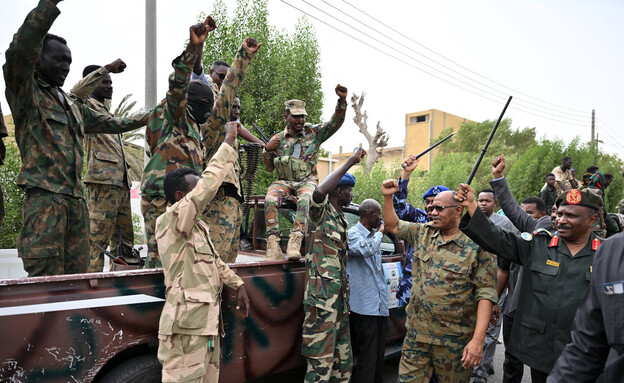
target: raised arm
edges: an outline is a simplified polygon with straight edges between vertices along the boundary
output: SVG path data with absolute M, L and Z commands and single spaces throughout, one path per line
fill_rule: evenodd
M 393 196 L 399 189 L 398 182 L 394 179 L 389 179 L 382 182 L 383 206 L 383 212 L 384 222 L 386 233 L 391 233 L 395 235 L 398 233 L 399 219 L 397 215 L 393 206 Z
M 419 161 L 413 154 L 408 157 L 401 163 L 405 166 L 402 170 L 398 183 L 399 189 L 393 196 L 393 205 L 399 219 L 411 222 L 419 222 L 423 223 L 426 222 L 427 216 L 426 212 L 409 204 L 407 201 L 409 179 L 412 173 L 417 166 Z
M 127 65 L 120 58 L 92 72 L 77 82 L 71 90 L 72 96 L 84 101 L 95 89 L 101 82 L 106 75 L 110 73 L 120 73 L 124 71 Z
M 318 128 L 317 135 L 317 141 L 319 145 L 331 137 L 341 127 L 344 122 L 347 105 L 346 98 L 348 92 L 347 88 L 338 84 L 335 89 L 335 93 L 339 96 L 334 113 L 328 122 L 323 123 L 321 127 Z
M 318 185 L 313 194 L 313 198 L 316 203 L 322 202 L 329 193 L 335 188 L 342 178 L 352 166 L 360 162 L 367 152 L 361 148 L 357 148 L 351 157 L 349 157 L 345 163 L 335 171 L 329 175 Z

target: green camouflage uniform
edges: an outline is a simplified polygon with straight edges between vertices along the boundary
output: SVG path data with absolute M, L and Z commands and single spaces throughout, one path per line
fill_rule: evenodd
M 111 240 L 111 252 L 115 254 L 119 241 L 117 230 L 121 231 L 122 243 L 122 255 L 127 259 L 133 256 L 131 252 L 134 242 L 134 229 L 132 223 L 132 216 L 130 196 L 130 190 L 131 184 L 128 175 L 128 167 L 123 146 L 123 136 L 119 134 L 88 134 L 86 138 L 87 170 L 83 180 L 87 187 L 87 205 L 89 216 L 90 238 L 91 236 L 89 272 L 103 272 L 104 256 L 101 250 L 95 244 L 105 249 Z M 89 107 L 102 113 L 110 113 L 108 106 L 89 96 L 109 72 L 102 67 L 89 74 L 75 85 L 70 92 L 80 99 L 84 100 Z
M 87 271 L 89 246 L 88 217 L 83 195 L 81 176 L 83 165 L 83 137 L 85 133 L 120 133 L 138 128 L 146 124 L 148 114 L 137 117 L 119 119 L 97 112 L 71 98 L 60 89 L 52 87 L 40 78 L 35 71 L 35 64 L 40 56 L 43 38 L 60 12 L 51 1 L 41 0 L 37 7 L 29 13 L 24 23 L 15 35 L 6 55 L 6 63 L 3 68 L 6 82 L 6 97 L 14 117 L 16 141 L 20 150 L 22 164 L 17 184 L 27 190 L 23 208 L 23 226 L 17 241 L 18 252 L 30 276 L 83 272 Z
M 406 309 L 407 317 L 406 325 L 407 331 L 403 346 L 399 369 L 399 382 L 429 382 L 433 372 L 438 376 L 440 382 L 469 382 L 472 370 L 463 368 L 461 360 L 464 348 L 473 337 L 476 324 L 478 300 L 489 299 L 493 304 L 497 304 L 496 279 L 497 268 L 494 256 L 481 248 L 460 231 L 453 239 L 445 241 L 441 233 L 430 224 L 410 223 L 400 220 L 397 237 L 410 243 L 414 248 L 412 272 L 413 285 L 410 295 L 410 301 Z
M 241 188 L 240 177 L 240 156 L 231 170 L 227 173 L 224 181 L 216 196 L 208 206 L 203 216 L 203 220 L 211 227 L 211 240 L 219 256 L 227 263 L 236 262 L 242 217 L 241 204 L 244 200 L 243 192 Z M 201 125 L 202 139 L 205 151 L 205 161 L 208 162 L 212 157 L 225 137 L 225 125 L 229 120 L 230 110 L 236 94 L 248 69 L 249 65 L 255 54 L 241 45 L 219 91 L 217 88 L 217 95 L 212 115 L 207 122 Z M 239 142 L 235 141 L 234 148 L 239 151 Z M 214 81 L 210 81 L 214 91 Z
M 145 265 L 146 268 L 161 266 L 154 235 L 156 219 L 165 211 L 167 205 L 163 188 L 164 177 L 170 171 L 179 167 L 190 167 L 201 173 L 204 167 L 206 155 L 204 149 L 204 145 L 212 149 L 212 155 L 219 146 L 212 146 L 216 138 L 214 132 L 229 120 L 229 113 L 234 96 L 241 82 L 252 55 L 249 51 L 241 47 L 222 85 L 223 91 L 218 94 L 210 117 L 200 128 L 187 110 L 187 95 L 192 68 L 196 55 L 185 52 L 172 62 L 175 71 L 169 78 L 169 89 L 165 100 L 154 109 L 150 118 L 146 132 L 146 139 L 149 146 L 148 155 L 150 159 L 144 170 L 142 184 L 142 200 L 141 207 L 145 222 L 145 229 L 148 247 L 148 258 Z
M 348 316 L 349 288 L 346 266 L 347 222 L 343 214 L 336 210 L 326 197 L 324 202 L 317 204 L 313 201 L 310 210 L 311 230 L 307 237 L 305 261 L 307 274 L 307 280 L 304 296 L 304 308 L 305 316 L 302 335 L 302 354 L 307 360 L 306 382 L 348 382 L 352 371 L 352 356 Z
M 215 195 L 226 174 L 238 157 L 238 153 L 229 145 L 224 143 L 209 163 L 196 187 L 181 200 L 170 207 L 157 220 L 156 231 L 162 264 L 166 289 L 166 299 L 160 319 L 158 357 L 163 366 L 163 382 L 217 382 L 219 374 L 219 324 L 222 283 L 233 289 L 238 289 L 244 282 L 217 256 L 209 237 L 209 227 L 199 218 L 205 208 Z
M 4 139 L 3 138 L 8 136 L 8 134 L 4 121 L 2 110 L 0 105 L 0 140 Z M 1 183 L 0 186 L 0 227 L 1 229 L 2 225 L 5 214 L 3 193 Z M 3 165 L 3 162 L 1 158 L 0 161 L 0 165 Z
M 335 112 L 329 122 L 315 125 L 306 123 L 301 133 L 291 137 L 287 125 L 283 132 L 277 133 L 280 137 L 280 143 L 279 150 L 283 156 L 293 156 L 295 144 L 301 144 L 300 159 L 307 165 L 307 173 L 304 178 L 293 180 L 277 180 L 268 187 L 265 201 L 266 237 L 279 234 L 279 228 L 277 216 L 278 210 L 278 201 L 286 194 L 297 195 L 297 210 L 292 231 L 305 233 L 312 194 L 316 187 L 318 180 L 317 168 L 318 154 L 321 144 L 331 137 L 342 125 L 344 121 L 347 104 L 339 100 L 336 106 Z M 263 150 L 265 168 L 270 172 L 275 168 L 273 161 L 277 154 Z

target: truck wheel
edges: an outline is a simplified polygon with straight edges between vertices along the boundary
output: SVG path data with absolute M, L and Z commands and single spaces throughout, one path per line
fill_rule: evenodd
M 100 380 L 100 383 L 160 383 L 162 379 L 162 366 L 158 360 L 156 355 L 143 355 L 131 359 L 114 368 Z

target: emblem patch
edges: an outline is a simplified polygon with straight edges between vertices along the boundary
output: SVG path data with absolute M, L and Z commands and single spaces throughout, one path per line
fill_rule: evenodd
M 566 202 L 569 204 L 575 205 L 580 203 L 582 197 L 580 191 L 577 189 L 573 189 L 569 191 L 568 191 L 565 198 L 566 198 Z
M 526 241 L 530 241 L 532 240 L 532 236 L 531 234 L 527 232 L 523 232 L 520 237 Z

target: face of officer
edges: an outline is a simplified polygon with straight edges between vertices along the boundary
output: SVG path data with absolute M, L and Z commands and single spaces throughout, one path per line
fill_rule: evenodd
M 306 116 L 304 115 L 294 115 L 289 112 L 291 111 L 287 111 L 285 114 L 285 118 L 289 127 L 289 129 L 293 130 L 297 133 L 302 131 L 306 121 Z
M 558 235 L 564 240 L 573 241 L 588 235 L 597 218 L 595 210 L 583 206 L 573 205 L 560 205 L 557 210 L 555 222 Z
M 354 195 L 353 192 L 353 187 L 351 186 L 339 186 L 337 192 L 339 194 L 337 194 L 339 206 L 345 207 L 349 206 L 352 200 Z
M 63 85 L 69 72 L 72 59 L 71 52 L 67 45 L 55 39 L 50 39 L 45 42 L 39 59 L 36 64 L 36 69 L 39 76 L 50 85 L 54 87 L 59 87 Z
M 481 192 L 478 197 L 478 205 L 479 207 L 488 218 L 493 214 L 496 203 L 493 193 L 489 192 Z
M 443 232 L 456 229 L 458 228 L 461 217 L 462 209 L 453 198 L 453 192 L 449 191 L 444 191 L 436 196 L 433 203 L 431 212 L 429 215 L 435 228 Z
M 96 99 L 102 103 L 105 99 L 112 99 L 113 90 L 112 81 L 110 75 L 106 74 L 103 78 L 100 84 L 93 90 L 92 95 Z

